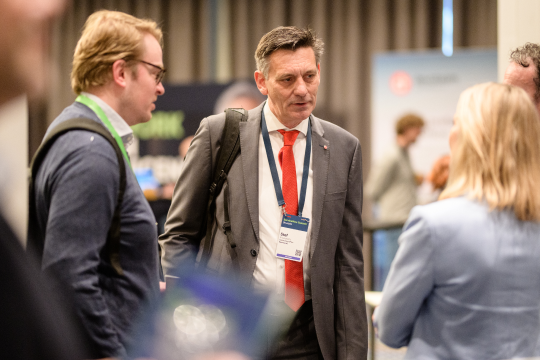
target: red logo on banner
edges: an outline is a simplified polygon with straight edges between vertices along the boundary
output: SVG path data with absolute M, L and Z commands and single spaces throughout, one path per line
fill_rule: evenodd
M 408 94 L 412 87 L 412 78 L 407 72 L 403 71 L 396 71 L 391 75 L 389 83 L 390 88 L 393 93 L 399 96 L 403 96 Z

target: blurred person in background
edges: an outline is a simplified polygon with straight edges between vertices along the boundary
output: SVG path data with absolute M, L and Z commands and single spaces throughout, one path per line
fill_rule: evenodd
M 424 126 L 424 121 L 420 116 L 413 114 L 407 114 L 400 118 L 396 123 L 396 142 L 389 147 L 381 159 L 374 167 L 369 177 L 366 187 L 366 195 L 379 205 L 379 209 L 376 219 L 385 222 L 404 222 L 407 218 L 411 209 L 417 204 L 416 199 L 416 193 L 417 187 L 422 181 L 421 176 L 415 175 L 409 156 L 409 147 L 414 144 L 421 133 Z
M 60 302 L 56 295 L 50 291 L 46 283 L 52 280 L 43 277 L 33 259 L 25 253 L 21 244 L 3 216 L 0 213 L 0 284 L 2 288 L 0 292 L 0 353 L 2 358 L 27 360 L 34 359 L 66 360 L 81 359 L 85 356 L 84 343 L 80 340 L 76 320 L 71 318 L 68 311 L 69 304 Z M 0 108 L 16 97 L 26 94 L 32 99 L 40 97 L 45 91 L 51 64 L 48 48 L 52 23 L 61 14 L 66 4 L 64 0 L 0 0 L 0 23 L 2 27 L 0 34 Z M 5 210 L 10 208 L 0 200 L 0 207 Z M 4 169 L 4 164 L 0 162 L 0 169 Z
M 431 170 L 426 176 L 426 180 L 431 186 L 431 193 L 430 198 L 428 202 L 436 201 L 443 190 L 445 189 L 449 174 L 450 155 L 444 155 L 436 160 L 433 165 Z
M 254 83 L 246 81 L 237 81 L 225 89 L 219 96 L 214 107 L 214 114 L 218 114 L 224 111 L 228 108 L 243 108 L 247 110 L 251 110 L 261 104 L 267 98 L 262 95 Z
M 527 93 L 519 87 L 485 82 L 465 90 L 460 96 L 449 140 L 451 152 L 450 174 L 447 185 L 438 202 L 414 208 L 400 238 L 400 246 L 383 291 L 382 301 L 375 315 L 381 341 L 392 347 L 408 346 L 405 359 L 495 359 L 528 358 L 540 355 L 537 348 L 540 332 L 540 192 L 537 184 L 540 177 L 540 119 Z
M 313 116 L 320 79 L 320 61 L 323 51 L 323 42 L 311 30 L 294 27 L 277 27 L 263 36 L 255 53 L 257 69 L 254 75 L 258 88 L 263 95 L 268 95 L 268 101 L 249 111 L 247 121 L 240 124 L 240 153 L 233 163 L 222 191 L 216 197 L 216 211 L 210 215 L 212 223 L 211 253 L 205 271 L 236 278 L 246 286 L 259 291 L 271 291 L 279 299 L 278 306 L 296 317 L 279 343 L 270 345 L 271 358 L 279 359 L 365 359 L 367 355 L 367 324 L 363 282 L 362 225 L 362 165 L 360 144 L 356 138 L 337 126 Z M 164 233 L 159 239 L 163 250 L 162 263 L 167 277 L 182 277 L 186 267 L 195 267 L 201 260 L 206 242 L 207 204 L 215 163 L 226 116 L 222 113 L 203 119 L 189 150 L 175 190 Z M 290 258 L 297 254 L 299 262 L 278 257 L 278 239 L 283 219 L 298 215 L 310 219 L 298 238 Z M 236 245 L 230 244 L 223 230 L 225 196 L 229 193 L 230 230 Z M 309 158 L 308 172 L 304 170 L 304 160 Z M 281 192 L 286 206 L 277 201 Z M 288 236 L 289 231 L 281 231 L 282 236 Z M 274 184 L 272 171 L 277 179 Z
M 396 141 L 386 151 L 380 160 L 373 168 L 369 176 L 366 186 L 366 195 L 376 204 L 375 219 L 385 224 L 395 224 L 395 227 L 375 232 L 373 240 L 374 246 L 374 290 L 380 291 L 388 274 L 391 263 L 397 251 L 398 245 L 397 241 L 402 229 L 401 225 L 405 222 L 411 209 L 417 205 L 417 188 L 423 181 L 422 176 L 415 174 L 409 157 L 409 147 L 414 144 L 421 133 L 425 123 L 420 116 L 413 114 L 406 114 L 396 121 Z
M 445 189 L 449 174 L 450 155 L 444 155 L 436 160 L 430 172 L 427 177 L 427 180 L 432 184 L 433 190 L 443 190 Z
M 37 173 L 34 189 L 35 193 L 36 223 L 32 223 L 28 243 L 43 247 L 42 270 L 57 276 L 66 287 L 72 290 L 78 314 L 90 338 L 94 358 L 126 357 L 126 350 L 132 346 L 132 327 L 145 306 L 158 298 L 159 293 L 157 232 L 155 219 L 130 167 L 129 159 L 125 156 L 126 184 L 120 212 L 120 236 L 116 264 L 110 254 L 108 235 L 118 199 L 120 185 L 119 162 L 114 148 L 101 135 L 84 130 L 73 130 L 61 135 L 50 148 Z M 139 19 L 121 12 L 103 10 L 94 13 L 87 20 L 75 50 L 71 77 L 73 90 L 78 96 L 75 102 L 64 110 L 49 127 L 48 132 L 63 122 L 75 118 L 86 118 L 102 125 L 116 137 L 120 149 L 127 147 L 133 136 L 130 126 L 150 120 L 158 96 L 163 94 L 162 32 L 154 21 Z
M 524 89 L 533 101 L 538 112 L 540 113 L 540 45 L 533 43 L 527 43 L 522 46 L 517 48 L 510 53 L 510 63 L 505 72 L 503 81 L 504 83 L 520 87 Z
M 194 136 L 192 135 L 185 137 L 180 143 L 178 149 L 179 154 L 180 158 L 184 159 L 193 140 Z

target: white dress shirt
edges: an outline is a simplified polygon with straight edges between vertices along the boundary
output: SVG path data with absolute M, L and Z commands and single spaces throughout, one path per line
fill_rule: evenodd
M 90 93 L 85 92 L 81 92 L 81 94 L 89 98 L 98 104 L 99 106 L 104 112 L 111 124 L 114 128 L 122 140 L 126 149 L 132 143 L 133 139 L 133 131 L 123 118 L 111 107 L 105 102 L 97 96 Z
M 260 247 L 254 273 L 254 288 L 270 290 L 278 294 L 284 294 L 285 282 L 285 260 L 276 257 L 276 250 L 282 218 L 282 210 L 278 203 L 261 132 L 259 142 L 258 156 L 259 166 L 259 225 Z M 293 146 L 293 150 L 296 169 L 298 192 L 299 197 L 301 185 L 306 145 L 306 139 L 309 118 L 304 120 L 294 128 L 290 129 L 283 125 L 270 110 L 269 105 L 265 104 L 263 109 L 278 173 L 281 185 L 282 179 L 282 173 L 278 158 L 278 154 L 284 143 L 282 135 L 276 130 L 296 130 L 300 132 Z M 310 221 L 303 254 L 304 286 L 306 300 L 311 299 L 311 291 L 309 259 L 310 240 L 312 225 Z M 311 219 L 312 215 L 313 183 L 312 155 L 310 161 L 305 203 L 302 216 Z

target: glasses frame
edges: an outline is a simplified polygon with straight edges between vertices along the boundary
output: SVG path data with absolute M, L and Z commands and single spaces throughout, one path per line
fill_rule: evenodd
M 162 82 L 163 79 L 166 72 L 166 68 L 153 64 L 143 60 L 135 60 L 148 65 L 149 65 L 159 70 L 159 71 L 156 75 L 156 85 Z

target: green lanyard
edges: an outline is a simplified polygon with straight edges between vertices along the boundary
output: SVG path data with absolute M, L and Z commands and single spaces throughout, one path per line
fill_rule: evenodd
M 96 113 L 96 114 L 112 134 L 123 154 L 131 169 L 131 164 L 125 148 L 122 140 L 104 112 L 101 108 L 96 102 L 84 95 L 80 95 L 74 100 L 87 106 Z

